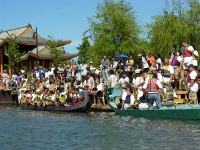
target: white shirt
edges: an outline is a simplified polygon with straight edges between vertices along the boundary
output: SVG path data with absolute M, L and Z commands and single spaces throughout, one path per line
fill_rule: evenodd
M 124 105 L 124 109 L 126 109 L 130 106 L 134 104 L 134 97 L 135 96 L 131 95 L 130 100 L 130 104 L 125 103 Z M 122 100 L 125 101 L 126 100 L 127 92 L 125 90 L 122 94 Z
M 116 69 L 118 63 L 119 62 L 115 61 L 113 63 L 113 69 Z
M 158 80 L 157 79 L 156 83 L 160 89 L 163 88 L 163 87 L 160 81 Z M 148 83 L 148 79 L 143 86 L 143 89 L 147 89 Z M 153 92 L 148 92 L 151 93 Z
M 32 100 L 34 101 L 36 99 L 36 95 L 34 94 L 32 94 Z
M 142 57 L 142 60 L 144 68 L 149 68 L 148 62 L 147 64 L 148 58 L 146 61 L 145 57 Z
M 126 88 L 126 83 L 129 83 L 129 78 L 127 77 L 125 78 L 120 78 L 118 82 L 120 84 L 122 84 L 122 88 Z
M 186 63 L 190 63 L 188 62 L 192 61 L 192 56 L 190 57 L 184 57 L 183 60 L 184 65 Z M 191 45 L 190 47 L 189 45 L 188 50 L 194 50 L 194 49 Z
M 48 71 L 46 72 L 45 73 L 45 78 L 49 77 L 48 78 L 49 78 L 50 74 L 52 73 Z
M 169 74 L 174 74 L 174 69 L 170 64 L 167 70 L 171 73 Z M 170 78 L 171 77 L 163 77 L 163 81 L 164 83 L 169 82 Z
M 110 75 L 109 78 L 110 81 L 111 79 L 111 85 L 109 86 L 114 87 L 117 83 L 117 79 L 116 75 Z
M 81 71 L 81 75 L 86 75 L 87 73 L 87 71 L 86 66 L 87 68 L 86 64 L 82 64 L 80 65 Z
M 192 71 L 192 73 L 191 71 L 189 75 L 192 80 L 195 80 L 196 79 L 196 75 L 197 77 L 198 75 L 196 71 Z M 189 89 L 192 91 L 198 92 L 198 83 L 195 82 L 191 88 Z M 191 83 L 188 83 L 188 88 L 190 84 Z
M 197 59 L 193 59 L 192 62 L 192 63 L 194 66 L 198 66 L 198 62 Z M 194 54 L 198 57 L 199 56 L 197 51 L 196 50 L 192 53 Z
M 144 82 L 144 81 L 143 77 L 139 77 L 141 76 L 134 78 L 133 78 L 132 82 L 134 85 L 138 85 Z M 139 89 L 141 87 L 140 85 Z
M 160 65 L 160 69 L 162 66 L 162 62 L 160 58 L 159 58 L 155 61 L 158 62 Z M 156 68 L 158 68 L 158 64 L 156 62 Z
M 97 91 L 102 91 L 103 89 L 103 83 L 101 83 L 97 85 Z
M 162 77 L 161 73 L 158 72 L 157 74 L 157 78 L 162 84 L 163 80 L 163 75 Z

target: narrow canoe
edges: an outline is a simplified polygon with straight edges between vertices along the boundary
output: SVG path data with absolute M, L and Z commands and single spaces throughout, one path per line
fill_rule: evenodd
M 69 111 L 81 112 L 86 111 L 86 108 L 89 101 L 89 97 L 87 96 L 85 96 L 84 99 L 81 104 L 66 106 L 58 106 L 60 107 L 52 106 L 39 106 L 25 105 L 21 104 L 21 109 L 32 110 L 48 111 L 64 112 L 71 112 Z
M 109 104 L 112 110 L 114 110 L 117 114 L 124 115 L 128 115 L 136 117 L 146 117 L 163 118 L 168 118 L 185 119 L 200 119 L 200 105 L 198 104 L 192 104 L 188 105 L 184 104 L 180 104 L 176 105 L 176 107 L 173 106 L 169 107 L 163 106 L 163 108 L 159 109 L 155 109 L 151 110 L 145 109 L 142 110 L 140 109 L 122 110 L 117 108 L 116 103 L 119 103 L 119 101 L 116 96 L 115 101 L 109 101 Z

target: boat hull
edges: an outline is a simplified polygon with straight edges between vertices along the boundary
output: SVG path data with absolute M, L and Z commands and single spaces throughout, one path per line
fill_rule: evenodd
M 145 110 L 136 109 L 126 110 L 122 110 L 117 108 L 115 102 L 109 102 L 109 104 L 112 110 L 114 110 L 117 114 L 126 115 L 137 117 L 146 117 L 161 118 L 165 118 L 182 119 L 200 119 L 200 105 L 189 105 L 181 104 L 176 106 L 178 107 L 165 107 L 161 109 Z
M 81 112 L 86 111 L 86 107 L 89 100 L 89 98 L 88 97 L 84 97 L 84 99 L 81 104 L 66 106 L 58 106 L 60 107 L 52 106 L 40 106 L 24 105 L 22 103 L 21 108 L 21 109 L 32 110 L 47 111 L 65 112 Z

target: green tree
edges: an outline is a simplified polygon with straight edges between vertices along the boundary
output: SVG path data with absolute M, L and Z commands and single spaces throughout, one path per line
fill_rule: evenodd
M 62 41 L 60 40 L 54 40 L 52 37 L 48 36 L 49 37 L 48 41 L 48 45 L 50 52 L 50 54 L 53 60 L 53 62 L 52 60 L 53 64 L 59 64 L 62 58 L 62 55 L 66 52 L 62 51 L 61 50 L 59 47 L 60 45 L 58 44 Z
M 90 48 L 91 48 L 90 44 L 88 40 L 88 37 L 83 37 L 82 42 L 82 44 L 78 44 L 80 45 L 76 48 L 79 50 L 79 54 L 78 61 L 82 62 L 85 61 L 85 62 L 89 61 L 90 57 Z
M 19 45 L 17 40 L 16 39 L 16 35 L 12 35 L 14 34 L 10 35 L 7 31 L 8 37 L 8 38 L 2 40 L 6 40 L 7 44 L 7 45 L 4 46 L 4 51 L 6 55 L 7 55 L 9 60 L 8 63 L 9 64 L 4 64 L 4 66 L 10 68 L 10 69 L 14 69 L 15 65 L 21 61 L 20 58 L 22 56 L 26 53 L 24 52 L 19 52 Z
M 91 41 L 92 45 L 91 49 L 90 50 L 90 58 L 92 61 L 97 63 L 102 57 L 103 55 L 107 55 L 109 59 L 115 56 L 120 53 L 129 54 L 133 54 L 137 51 L 138 47 L 140 29 L 136 21 L 135 13 L 131 5 L 123 0 L 116 2 L 113 0 L 104 0 L 103 4 L 99 4 L 97 7 L 97 12 L 94 18 L 89 18 L 89 37 Z
M 162 54 L 162 57 L 167 57 L 170 52 L 171 54 L 171 48 L 174 44 L 178 46 L 178 50 L 181 46 L 181 43 L 184 41 L 191 45 L 195 45 L 198 49 L 200 48 L 198 42 L 199 44 L 200 26 L 200 20 L 198 16 L 200 16 L 200 2 L 197 0 L 189 0 L 185 1 L 184 6 L 183 3 L 182 4 L 180 0 L 173 0 L 171 5 L 167 0 L 166 1 L 166 8 L 164 8 L 163 13 L 159 15 L 153 17 L 153 23 L 147 25 L 148 31 L 148 40 L 149 40 L 154 53 L 158 53 Z

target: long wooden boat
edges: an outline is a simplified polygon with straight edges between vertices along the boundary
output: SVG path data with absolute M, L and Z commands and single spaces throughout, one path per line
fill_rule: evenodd
M 83 100 L 81 104 L 66 106 L 58 106 L 60 107 L 53 106 L 49 105 L 51 106 L 37 106 L 27 105 L 21 104 L 20 107 L 21 105 L 21 109 L 32 110 L 47 111 L 65 112 L 72 112 L 70 111 L 77 112 L 81 112 L 86 111 L 86 108 L 89 101 L 89 97 L 86 95 L 85 95 Z
M 185 119 L 200 119 L 200 105 L 198 104 L 177 104 L 176 106 L 172 106 L 170 107 L 164 106 L 160 109 L 155 109 L 151 110 L 145 109 L 138 109 L 122 110 L 117 108 L 116 104 L 120 102 L 119 101 L 117 97 L 116 97 L 114 101 L 109 101 L 109 104 L 112 110 L 114 110 L 117 114 L 124 115 L 128 115 L 136 117 L 146 117 L 163 118 L 168 118 Z

